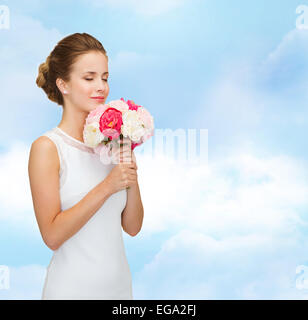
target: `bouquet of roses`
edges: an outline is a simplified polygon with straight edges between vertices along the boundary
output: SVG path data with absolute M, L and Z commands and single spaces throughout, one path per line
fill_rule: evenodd
M 119 100 L 114 100 L 99 106 L 88 114 L 84 127 L 83 134 L 84 141 L 87 146 L 94 148 L 95 153 L 100 154 L 100 160 L 105 163 L 110 163 L 112 160 L 112 149 L 118 146 L 123 138 L 128 138 L 131 143 L 131 150 L 145 142 L 148 139 L 154 134 L 154 120 L 150 113 L 142 106 L 136 104 L 131 100 L 126 101 L 122 98 Z

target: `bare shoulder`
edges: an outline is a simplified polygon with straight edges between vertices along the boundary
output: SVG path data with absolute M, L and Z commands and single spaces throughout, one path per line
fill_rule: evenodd
M 49 138 L 45 136 L 41 136 L 38 138 L 32 143 L 30 151 L 29 164 L 32 163 L 39 164 L 41 161 L 43 165 L 44 163 L 48 166 L 52 166 L 59 169 L 59 165 L 60 165 L 58 156 L 57 149 L 53 141 Z
M 46 136 L 40 136 L 40 137 L 33 141 L 32 145 L 31 146 L 31 150 L 32 148 L 37 149 L 43 149 L 44 151 L 48 151 L 48 150 L 52 152 L 52 150 L 56 151 L 56 147 L 54 143 L 51 139 Z
M 28 170 L 31 192 L 32 193 L 33 205 L 39 228 L 45 243 L 51 248 L 50 241 L 51 224 L 55 217 L 61 210 L 59 191 L 59 160 L 57 152 L 57 147 L 51 139 L 45 136 L 41 136 L 32 143 L 29 156 Z

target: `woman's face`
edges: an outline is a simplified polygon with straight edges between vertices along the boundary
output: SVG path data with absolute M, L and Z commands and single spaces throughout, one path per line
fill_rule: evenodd
M 109 77 L 108 68 L 108 61 L 106 57 L 103 53 L 96 51 L 92 51 L 78 57 L 72 67 L 71 76 L 70 80 L 67 84 L 67 88 L 68 94 L 64 95 L 66 100 L 67 98 L 70 103 L 75 106 L 80 110 L 89 112 L 96 108 L 100 104 L 105 103 L 109 93 L 108 75 Z

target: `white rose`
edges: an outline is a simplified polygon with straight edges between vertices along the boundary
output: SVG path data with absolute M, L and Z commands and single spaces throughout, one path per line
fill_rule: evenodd
M 141 120 L 136 110 L 129 110 L 125 112 L 124 112 L 122 116 L 123 123 L 121 127 L 121 131 L 124 137 L 129 137 L 132 141 L 136 142 L 140 140 L 141 138 L 145 133 L 145 129 Z
M 104 135 L 101 132 L 99 128 L 99 123 L 97 122 L 92 122 L 94 123 L 87 124 L 85 127 L 83 134 L 85 144 L 90 147 L 94 148 L 104 139 Z

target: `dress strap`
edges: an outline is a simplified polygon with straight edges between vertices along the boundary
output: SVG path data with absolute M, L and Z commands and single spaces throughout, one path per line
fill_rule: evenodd
M 83 143 L 80 141 L 68 135 L 68 134 L 58 127 L 55 127 L 55 128 L 51 130 L 56 134 L 61 137 L 62 141 L 69 145 L 82 151 L 90 153 L 95 154 L 93 148 L 86 146 L 85 143 Z

